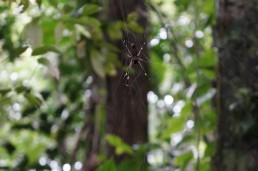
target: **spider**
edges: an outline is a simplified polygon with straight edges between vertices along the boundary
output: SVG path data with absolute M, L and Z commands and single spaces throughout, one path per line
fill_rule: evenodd
M 130 79 L 130 73 L 133 66 L 134 65 L 135 65 L 139 64 L 141 68 L 144 72 L 144 75 L 148 77 L 148 76 L 142 64 L 142 62 L 147 62 L 144 59 L 140 58 L 140 57 L 142 53 L 143 47 L 145 44 L 144 42 L 143 45 L 139 48 L 141 49 L 138 49 L 135 43 L 129 43 L 129 47 L 128 48 L 128 44 L 124 41 L 127 53 L 126 51 L 126 54 L 127 58 L 130 58 L 126 61 L 129 61 L 128 68 L 124 76 L 124 79 L 125 77 L 128 82 Z M 126 84 L 127 86 L 129 85 L 127 84 Z M 147 58 L 146 56 L 145 58 Z

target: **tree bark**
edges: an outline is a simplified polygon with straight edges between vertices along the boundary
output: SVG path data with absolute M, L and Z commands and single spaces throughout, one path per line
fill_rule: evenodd
M 215 29 L 215 44 L 218 49 L 218 63 L 217 86 L 217 106 L 218 120 L 217 141 L 216 152 L 213 159 L 213 171 L 251 171 L 258 170 L 258 145 L 257 141 L 258 137 L 258 93 L 258 53 L 257 49 L 258 45 L 258 0 L 217 0 L 217 26 Z
M 132 66 L 136 69 L 136 73 L 131 78 L 136 80 L 132 85 L 128 87 L 123 84 L 125 84 L 124 73 L 120 70 L 116 77 L 107 77 L 107 88 L 108 92 L 107 103 L 106 130 L 107 134 L 113 134 L 117 135 L 123 139 L 127 144 L 131 145 L 136 144 L 143 143 L 147 142 L 148 138 L 147 133 L 147 102 L 148 82 L 148 78 L 145 76 L 140 67 L 138 63 Z M 141 27 L 145 28 L 147 19 L 142 14 L 142 12 L 147 12 L 144 4 L 144 0 L 109 0 L 109 19 L 112 23 L 112 21 L 121 20 L 125 22 L 127 15 L 132 12 L 136 12 L 139 16 L 139 23 Z M 135 40 L 138 40 L 142 44 L 147 41 L 143 34 L 129 33 L 132 35 L 128 37 L 131 43 L 136 43 Z M 128 58 L 123 52 L 123 43 L 122 41 L 115 44 L 121 50 L 120 59 L 122 62 L 126 58 Z M 107 150 L 107 154 L 109 157 L 114 156 L 114 149 L 108 145 Z M 148 50 L 144 47 L 142 53 L 146 55 Z M 145 71 L 147 69 L 146 63 L 144 64 Z M 115 159 L 121 160 L 121 156 L 119 157 Z

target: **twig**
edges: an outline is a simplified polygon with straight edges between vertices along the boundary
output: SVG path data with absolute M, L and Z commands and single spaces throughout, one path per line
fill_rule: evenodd
M 157 15 L 159 19 L 161 25 L 165 28 L 167 36 L 167 39 L 166 39 L 172 47 L 173 49 L 174 55 L 176 60 L 179 65 L 180 68 L 182 72 L 181 73 L 183 77 L 185 86 L 188 87 L 191 85 L 190 79 L 189 78 L 186 74 L 186 69 L 180 58 L 178 53 L 178 49 L 175 42 L 176 42 L 176 36 L 172 27 L 168 27 L 170 28 L 169 30 L 168 28 L 165 23 L 160 13 L 156 7 L 149 2 L 149 5 L 151 8 Z M 171 35 L 172 33 L 173 38 L 169 38 L 169 31 L 170 30 Z

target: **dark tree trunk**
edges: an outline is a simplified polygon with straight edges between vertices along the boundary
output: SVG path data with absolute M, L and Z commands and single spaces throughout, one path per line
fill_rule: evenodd
M 117 135 L 130 145 L 147 142 L 147 102 L 148 80 L 137 64 L 132 67 L 137 68 L 137 73 L 131 78 L 136 80 L 136 82 L 132 84 L 132 87 L 127 87 L 124 85 L 126 81 L 123 77 L 124 76 L 121 70 L 115 77 L 107 77 L 107 88 L 108 92 L 107 103 L 106 130 L 107 134 L 113 134 Z M 146 9 L 144 4 L 144 0 L 109 0 L 109 18 L 110 22 L 118 20 L 122 20 L 125 22 L 127 15 L 133 11 L 139 14 L 139 22 L 142 27 L 145 28 L 147 19 L 142 15 L 146 13 Z M 129 41 L 133 43 L 137 40 L 142 43 L 146 41 L 145 37 L 141 34 L 130 33 Z M 115 44 L 122 50 L 120 55 L 122 61 L 127 57 L 122 53 L 123 49 L 123 45 L 122 41 Z M 114 156 L 114 149 L 110 145 L 107 149 L 107 153 L 109 157 Z M 142 53 L 146 55 L 148 49 L 144 48 Z M 136 77 L 141 71 L 141 74 L 136 78 Z M 133 39 L 132 35 L 136 37 Z M 147 70 L 146 66 L 143 67 Z M 116 159 L 121 159 L 121 157 Z
M 213 161 L 213 170 L 218 171 L 253 171 L 258 170 L 258 145 L 257 141 L 258 137 L 258 0 L 217 0 L 217 25 L 215 35 L 215 43 L 218 48 L 218 56 L 217 97 L 218 122 L 217 143 L 216 152 Z

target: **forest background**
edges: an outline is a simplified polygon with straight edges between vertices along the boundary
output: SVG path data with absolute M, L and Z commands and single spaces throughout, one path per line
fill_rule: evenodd
M 155 171 L 172 170 L 206 171 L 213 170 L 238 170 L 257 169 L 257 115 L 257 58 L 256 46 L 258 42 L 255 17 L 258 12 L 256 1 L 204 0 L 189 1 L 185 0 L 140 0 L 136 1 L 124 0 L 76 0 L 72 1 L 64 0 L 8 0 L 0 2 L 0 141 L 0 170 L 62 170 L 133 171 L 151 170 Z

